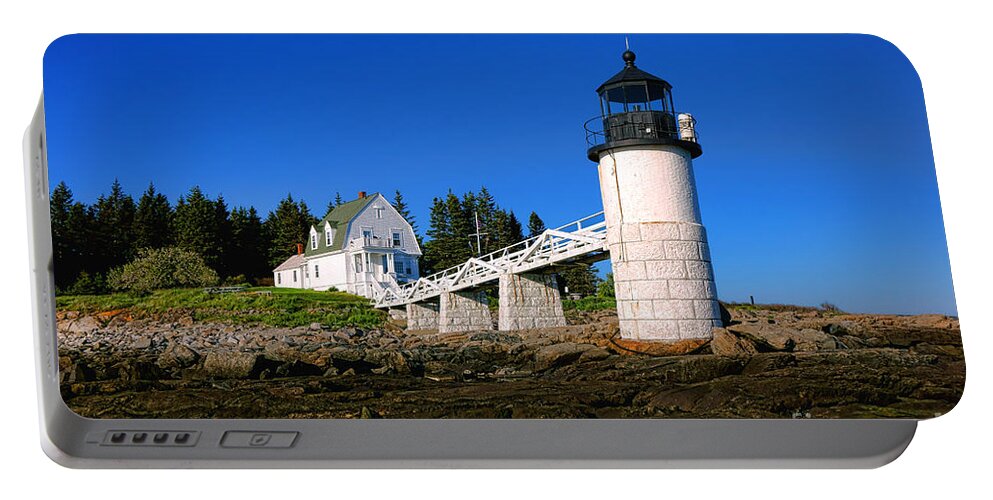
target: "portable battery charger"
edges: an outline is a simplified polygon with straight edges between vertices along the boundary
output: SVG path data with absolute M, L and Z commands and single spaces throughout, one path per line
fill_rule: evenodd
M 965 367 L 921 86 L 912 66 L 895 47 L 876 37 L 851 35 L 578 35 L 70 35 L 54 41 L 45 54 L 44 96 L 23 140 L 43 450 L 58 464 L 80 467 L 876 467 L 897 458 L 913 438 L 917 421 L 948 413 L 962 395 Z

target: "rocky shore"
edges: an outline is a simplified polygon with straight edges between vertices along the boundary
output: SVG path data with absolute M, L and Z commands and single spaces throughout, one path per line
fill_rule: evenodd
M 273 328 L 196 322 L 183 313 L 133 319 L 126 310 L 86 316 L 60 310 L 58 318 L 60 376 L 63 397 L 70 408 L 85 417 L 104 418 L 856 418 L 865 417 L 930 418 L 949 411 L 959 399 L 966 375 L 958 319 L 942 316 L 847 315 L 809 309 L 732 307 L 729 327 L 715 330 L 714 340 L 665 346 L 617 340 L 617 318 L 613 312 L 571 313 L 570 326 L 512 333 L 492 331 L 465 334 L 405 333 L 397 322 L 378 329 L 327 329 L 318 324 L 295 328 Z

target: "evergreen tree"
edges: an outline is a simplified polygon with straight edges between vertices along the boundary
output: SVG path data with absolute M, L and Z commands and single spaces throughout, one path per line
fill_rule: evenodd
M 485 186 L 481 186 L 479 193 L 468 192 L 464 197 L 464 207 L 470 220 L 473 233 L 481 233 L 480 239 L 481 255 L 487 254 L 499 248 L 500 236 L 502 229 L 506 224 L 506 218 L 500 215 L 500 211 L 492 196 Z M 476 248 L 476 239 L 473 235 L 471 241 L 474 251 Z
M 341 192 L 336 192 L 334 203 L 336 207 L 341 205 L 345 202 L 344 201 L 340 193 Z
M 424 257 L 422 267 L 426 274 L 443 270 L 463 263 L 471 257 L 477 255 L 477 242 L 476 233 L 480 233 L 478 253 L 484 255 L 524 240 L 522 225 L 514 213 L 500 208 L 486 188 L 482 187 L 478 193 L 467 192 L 460 198 L 450 190 L 444 199 L 435 198 L 432 204 L 429 227 L 426 234 L 429 239 L 423 246 Z M 476 222 L 477 215 L 479 220 L 478 228 Z
M 160 248 L 172 244 L 172 209 L 168 200 L 162 193 L 156 192 L 154 185 L 150 183 L 149 186 L 139 199 L 134 221 L 134 251 L 145 248 Z
M 520 222 L 512 211 L 508 212 L 498 208 L 494 213 L 490 227 L 492 244 L 488 250 L 493 251 L 518 243 L 524 239 Z
M 223 197 L 220 193 L 214 202 L 214 217 L 217 230 L 218 246 L 218 261 L 217 266 L 213 268 L 223 277 L 234 275 L 231 271 L 231 264 L 229 260 L 232 248 L 231 241 L 232 236 L 228 208 Z
M 476 200 L 471 192 L 464 194 L 462 201 L 450 191 L 445 201 L 450 223 L 450 230 L 444 262 L 446 264 L 443 268 L 449 267 L 463 263 L 476 253 L 475 237 L 469 236 L 476 232 L 473 209 Z
M 89 269 L 95 269 L 94 263 L 95 249 L 93 236 L 95 224 L 95 210 L 80 202 L 74 202 L 69 209 L 67 220 L 68 224 L 65 237 L 69 252 L 67 258 L 71 265 L 75 265 L 74 269 L 81 271 Z
M 465 195 L 462 200 L 450 190 L 444 199 L 437 198 L 433 200 L 430 216 L 430 225 L 426 234 L 431 239 L 424 244 L 423 268 L 427 274 L 443 270 L 462 263 L 476 253 L 475 237 L 468 236 L 475 232 L 471 209 L 467 210 L 467 203 L 474 203 L 474 198 Z
M 410 212 L 409 208 L 405 202 L 400 191 L 396 190 L 393 202 L 393 206 L 397 211 L 411 226 L 415 235 L 419 239 L 415 218 Z
M 76 208 L 71 191 L 64 182 L 60 182 L 53 191 L 50 197 L 50 212 L 56 287 L 62 289 L 74 283 L 82 270 L 82 249 L 79 244 L 86 242 L 75 237 L 74 232 L 79 228 L 74 227 L 71 213 Z
M 307 244 L 310 227 L 315 221 L 304 203 L 294 201 L 290 193 L 278 205 L 274 211 L 270 211 L 266 219 L 263 223 L 263 231 L 267 246 L 265 254 L 269 269 L 275 268 L 296 252 L 297 244 Z
M 208 266 L 216 270 L 221 263 L 223 245 L 220 215 L 221 209 L 217 203 L 207 198 L 199 186 L 194 186 L 184 197 L 180 197 L 176 205 L 174 213 L 175 240 L 178 247 L 191 251 L 201 256 Z M 226 212 L 226 207 L 222 210 Z
M 134 235 L 132 230 L 136 211 L 136 207 L 132 197 L 124 193 L 119 181 L 115 179 L 112 185 L 110 195 L 100 196 L 94 208 L 95 224 L 92 236 L 92 247 L 95 253 L 93 269 L 86 269 L 91 272 L 104 273 L 112 267 L 121 265 L 131 260 L 134 255 Z
M 508 233 L 503 245 L 501 247 L 512 245 L 522 241 L 525 239 L 522 226 L 519 220 L 516 216 L 513 211 L 510 210 L 508 224 Z
M 597 293 L 598 286 L 601 280 L 597 275 L 594 266 L 587 264 L 577 264 L 564 267 L 558 270 L 559 286 L 563 292 L 567 289 L 570 294 L 578 294 L 582 296 L 591 296 Z
M 268 276 L 270 269 L 265 255 L 266 251 L 262 235 L 262 221 L 254 207 L 237 207 L 230 212 L 230 225 L 231 237 L 229 244 L 228 258 L 230 262 L 228 267 L 230 276 L 244 275 L 247 279 L 254 279 Z
M 422 245 L 422 254 L 420 267 L 425 275 L 445 269 L 440 267 L 446 239 L 450 237 L 451 223 L 446 204 L 440 197 L 432 200 L 429 225 L 426 233 L 429 240 Z
M 537 236 L 544 232 L 547 228 L 542 220 L 536 212 L 532 211 L 529 217 L 528 224 L 528 237 L 532 238 Z
M 304 217 L 307 222 L 307 232 L 309 235 L 309 230 L 311 226 L 315 226 L 320 223 L 320 219 L 312 215 L 309 208 L 302 199 L 298 204 L 300 210 Z

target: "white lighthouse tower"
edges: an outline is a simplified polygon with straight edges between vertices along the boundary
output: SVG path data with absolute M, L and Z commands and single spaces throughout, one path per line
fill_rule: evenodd
M 722 326 L 706 232 L 702 224 L 691 160 L 703 154 L 696 136 L 692 115 L 675 112 L 669 83 L 636 67 L 634 53 L 629 50 L 623 53 L 625 68 L 597 88 L 600 99 L 601 115 L 587 122 L 588 158 L 597 163 L 603 204 L 608 231 L 608 243 L 613 270 L 621 337 L 625 339 L 669 341 L 711 338 L 713 326 Z

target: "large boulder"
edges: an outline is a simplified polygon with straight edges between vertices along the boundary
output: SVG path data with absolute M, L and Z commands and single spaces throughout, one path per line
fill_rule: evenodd
M 794 350 L 801 352 L 808 352 L 843 348 L 843 344 L 839 343 L 835 337 L 817 329 L 801 329 L 795 333 L 794 337 L 796 345 Z
M 188 368 L 194 365 L 199 361 L 200 357 L 199 353 L 186 345 L 173 342 L 170 342 L 167 348 L 158 358 L 156 363 L 160 368 L 167 369 L 181 369 Z
M 372 365 L 376 365 L 379 367 L 373 369 L 373 373 L 393 373 L 406 375 L 411 373 L 413 367 L 408 361 L 407 357 L 400 350 L 370 350 L 365 355 L 364 360 Z
M 80 334 L 84 335 L 89 334 L 101 328 L 102 324 L 95 318 L 91 316 L 84 316 L 77 319 L 70 321 L 66 327 L 66 332 L 74 334 Z
M 208 353 L 203 364 L 203 371 L 206 376 L 217 378 L 250 378 L 254 376 L 260 356 L 256 353 L 232 351 L 215 351 Z
M 734 334 L 754 344 L 756 348 L 760 351 L 768 352 L 773 351 L 783 351 L 787 352 L 795 350 L 796 342 L 795 338 L 797 331 L 793 329 L 774 324 L 756 323 L 743 323 L 728 326 L 727 329 L 730 333 Z
M 759 352 L 754 343 L 738 336 L 724 328 L 713 328 L 713 337 L 710 344 L 713 354 L 724 356 L 750 356 Z
M 752 344 L 758 352 L 810 352 L 828 350 L 833 350 L 846 347 L 835 338 L 821 330 L 810 328 L 792 328 L 776 324 L 756 323 L 746 323 L 727 326 L 726 331 L 741 340 Z M 741 346 L 730 345 L 730 339 L 722 338 L 722 340 L 712 344 L 715 353 L 722 349 L 733 351 Z
M 595 348 L 595 346 L 588 344 L 579 344 L 571 342 L 564 342 L 546 346 L 537 350 L 534 355 L 534 367 L 536 371 L 544 371 L 553 368 L 570 364 L 578 360 L 584 352 Z

